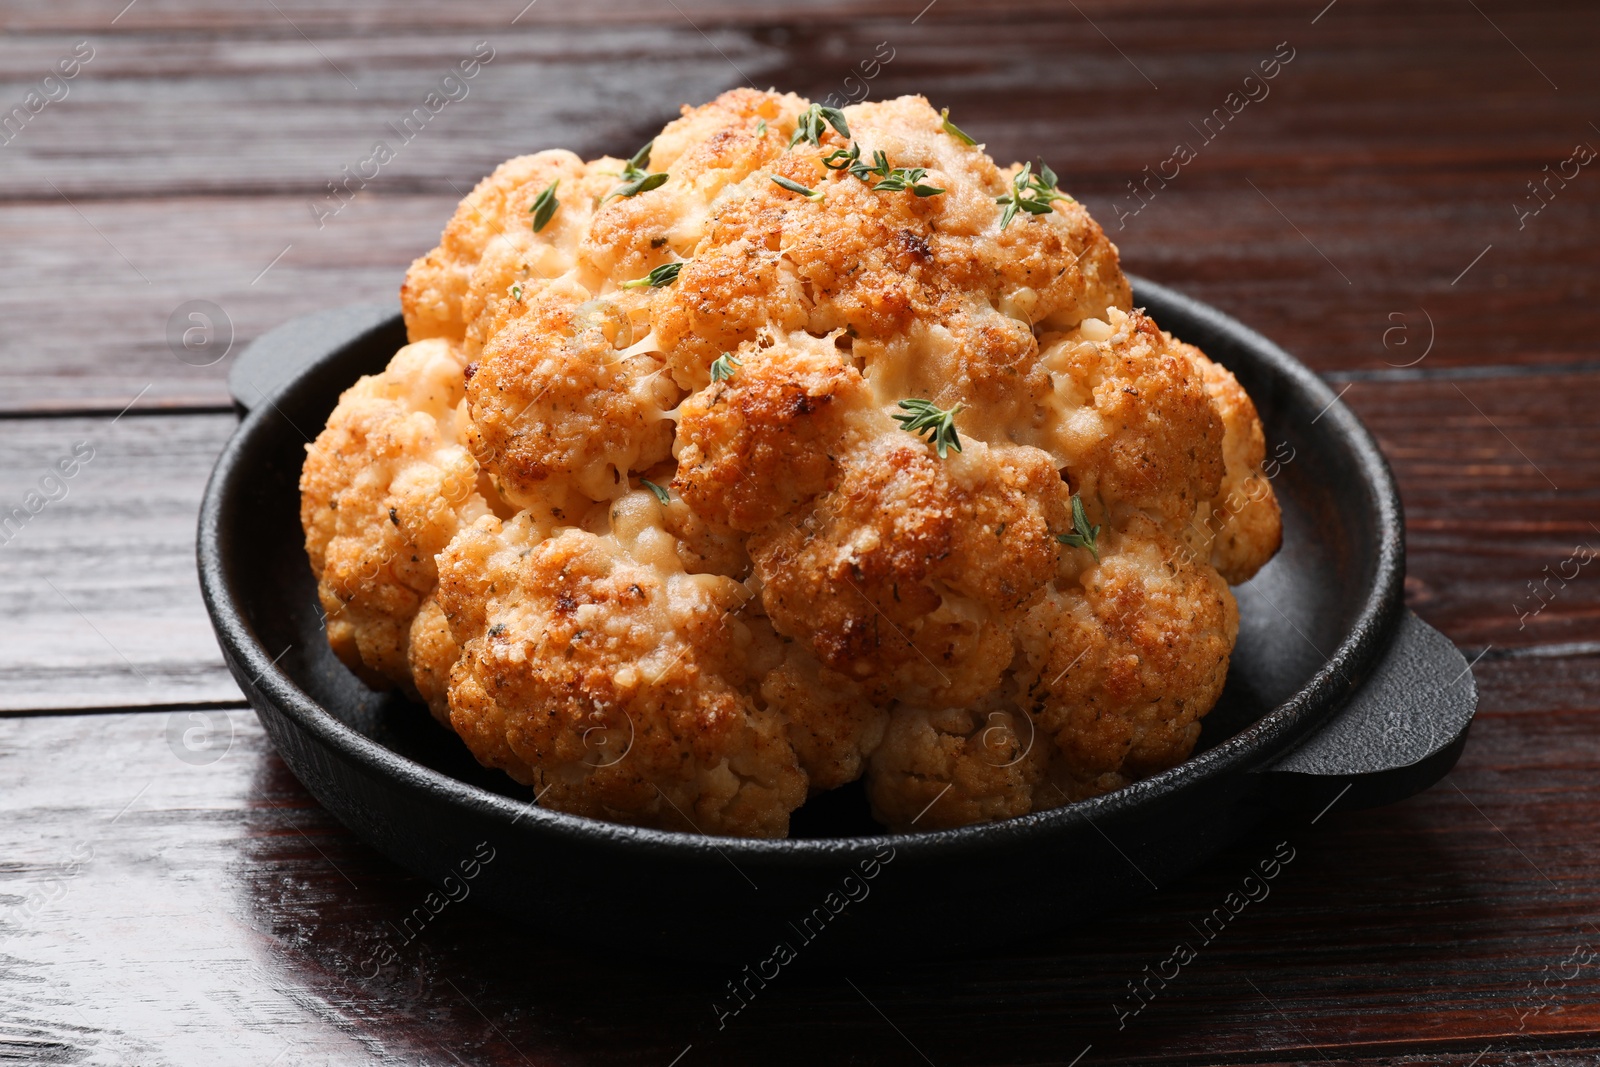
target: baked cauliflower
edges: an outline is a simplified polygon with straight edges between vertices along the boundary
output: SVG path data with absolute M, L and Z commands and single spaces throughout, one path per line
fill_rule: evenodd
M 1222 688 L 1239 623 L 1229 584 L 1248 580 L 1277 551 L 1282 530 L 1256 409 L 1231 374 L 1136 310 L 1114 245 L 1043 164 L 1000 167 L 919 97 L 825 109 L 796 96 L 739 89 L 683 114 L 629 160 L 544 152 L 506 162 L 463 200 L 436 249 L 413 263 L 400 294 L 410 341 L 387 370 L 348 391 L 306 458 L 302 518 L 334 649 L 365 679 L 419 695 L 485 765 L 501 768 L 556 810 L 619 822 L 720 835 L 782 836 L 807 795 L 862 779 L 877 820 L 902 833 L 1011 818 L 1118 788 L 1187 759 Z
M 458 345 L 438 337 L 402 347 L 383 372 L 363 378 L 344 393 L 325 427 L 308 449 L 300 480 L 302 524 L 330 644 L 341 660 L 371 685 L 396 686 L 427 701 L 440 721 L 448 721 L 445 685 L 457 654 L 433 598 L 437 576 L 436 558 L 464 525 L 491 511 L 481 492 L 479 466 L 463 443 L 467 426 L 463 373 L 466 364 Z

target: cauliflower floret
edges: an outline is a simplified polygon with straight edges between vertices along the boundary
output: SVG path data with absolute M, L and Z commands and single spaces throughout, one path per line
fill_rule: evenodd
M 448 728 L 450 724 L 448 693 L 450 673 L 459 657 L 459 651 L 436 595 L 431 592 L 420 606 L 412 622 L 409 633 L 408 662 L 412 679 L 418 694 L 438 722 Z
M 627 343 L 625 297 L 571 306 L 551 299 L 495 336 L 472 369 L 467 391 L 472 421 L 470 439 L 473 450 L 506 498 L 520 506 L 544 508 L 557 520 L 576 515 L 590 502 L 619 497 L 629 489 L 629 474 L 670 457 L 674 425 L 665 414 L 681 396 L 653 354 L 620 351 Z
M 676 548 L 680 563 L 688 573 L 711 573 L 742 579 L 749 576 L 751 568 L 743 534 L 724 525 L 711 522 L 691 508 L 681 496 L 671 496 L 664 510 L 664 526 L 676 539 Z M 664 484 L 672 481 L 671 473 L 652 472 L 658 479 L 653 484 Z
M 548 536 L 526 512 L 507 524 L 489 516 L 461 534 L 441 559 L 440 605 L 463 652 L 450 679 L 451 723 L 479 759 L 534 787 L 543 805 L 571 813 L 652 826 L 727 835 L 781 836 L 808 788 L 779 715 L 758 709 L 747 694 L 748 627 L 738 615 L 752 594 L 732 578 L 683 572 L 653 494 L 638 490 L 612 506 L 610 534 L 565 527 Z
M 1177 541 L 1147 518 L 1137 517 L 1102 539 L 1101 561 L 1083 571 L 1076 582 L 1054 584 L 1028 614 L 1017 635 L 1024 662 L 1018 674 L 1028 708 L 1042 734 L 1055 743 L 1048 779 L 1035 793 L 1034 807 L 1043 809 L 1108 790 L 1182 762 L 1199 738 L 1200 720 L 1220 696 L 1238 627 L 1237 606 L 1227 585 L 1210 565 L 1192 560 Z
M 342 660 L 371 685 L 397 685 L 415 695 L 418 691 L 409 659 L 412 621 L 436 584 L 435 558 L 462 526 L 491 510 L 478 489 L 479 469 L 462 442 L 466 422 L 463 404 L 463 359 L 457 347 L 441 338 L 402 347 L 382 373 L 362 378 L 342 395 L 324 430 L 308 448 L 300 480 L 302 525 L 331 645 Z
M 802 768 L 807 772 L 812 792 L 834 788 L 860 778 L 866 760 L 881 743 L 890 713 L 867 697 L 862 688 L 845 676 L 824 667 L 804 647 L 792 641 L 781 642 L 782 661 L 761 678 L 759 696 L 787 722 L 789 738 Z
M 409 341 L 441 336 L 457 343 L 472 357 L 504 324 L 521 315 L 550 282 L 567 277 L 577 266 L 578 245 L 593 219 L 596 201 L 613 185 L 621 161 L 602 159 L 588 165 L 569 151 L 555 150 L 515 158 L 502 164 L 464 199 L 444 231 L 439 246 L 411 264 L 400 294 Z M 533 231 L 533 210 L 541 195 L 553 186 L 558 206 L 540 231 Z
M 838 475 L 838 458 L 851 434 L 894 425 L 876 416 L 867 383 L 829 339 L 814 339 L 803 333 L 789 342 L 764 348 L 754 344 L 738 349 L 743 358 L 730 377 L 693 395 L 682 407 L 676 444 L 678 467 L 674 484 L 692 508 L 712 521 L 749 534 L 804 506 L 834 483 Z
M 623 281 L 642 277 L 659 264 L 692 256 L 703 237 L 707 216 L 724 188 L 771 164 L 785 149 L 789 132 L 806 103 L 799 97 L 736 88 L 701 108 L 684 108 L 683 116 L 671 123 L 652 141 L 644 171 L 668 174 L 668 180 L 648 195 L 609 196 L 623 181 L 615 177 L 581 246 L 580 256 L 590 277 Z
M 1231 585 L 1249 580 L 1277 552 L 1282 540 L 1281 510 L 1266 474 L 1261 470 L 1266 453 L 1264 432 L 1253 402 L 1230 371 L 1212 361 L 1194 346 L 1183 346 L 1204 376 L 1206 387 L 1224 427 L 1223 451 L 1226 468 L 1218 493 L 1205 510 L 1204 521 L 1213 537 L 1210 562 Z
M 905 705 L 893 711 L 884 740 L 873 754 L 866 782 L 874 816 L 893 831 L 935 830 L 1026 815 L 1034 806 L 1034 793 L 1043 779 L 1049 752 L 1049 743 L 1038 741 L 1033 723 L 1000 693 L 971 710 L 951 708 L 935 710 Z
M 1081 205 L 1030 168 L 1003 167 L 953 134 L 920 96 L 851 106 L 797 138 L 806 100 L 740 88 L 680 115 L 630 162 L 549 151 L 508 161 L 464 199 L 435 250 L 412 266 L 401 294 L 412 344 L 389 371 L 350 390 L 306 462 L 303 518 L 334 645 L 353 666 L 410 687 L 487 765 L 502 768 L 558 810 L 638 824 L 722 834 L 780 835 L 805 795 L 864 778 L 874 813 L 891 830 L 912 831 L 1009 818 L 1115 788 L 1186 759 L 1222 686 L 1238 623 L 1227 581 L 1247 580 L 1274 554 L 1282 534 L 1257 411 L 1232 375 L 1134 309 L 1116 248 Z M 530 213 L 550 189 L 560 204 L 537 234 Z
M 1223 426 L 1203 380 L 1187 357 L 1188 349 L 1164 334 L 1143 312 L 1110 310 L 1106 320 L 1090 319 L 1046 349 L 1042 359 L 1052 372 L 1056 410 L 1052 436 L 1070 474 L 1073 490 L 1081 495 L 1093 518 L 1106 513 L 1113 523 L 1138 513 L 1159 517 L 1172 531 L 1183 529 L 1200 505 L 1216 496 L 1224 474 Z
M 780 518 L 749 541 L 767 612 L 779 632 L 803 641 L 824 665 L 882 693 L 946 708 L 976 701 L 996 686 L 1011 657 L 1011 629 L 1020 610 L 1057 571 L 1059 549 L 1051 531 L 1068 528 L 1066 491 L 1048 454 L 1026 446 L 992 448 L 976 441 L 940 460 L 933 447 L 894 427 L 872 438 L 842 459 L 837 485 L 817 501 L 802 523 Z
M 896 166 L 926 168 L 925 185 L 946 190 L 929 197 L 878 191 L 830 156 L 847 148 L 846 140 L 829 128 L 818 147 L 802 142 L 725 192 L 713 214 L 705 237 L 662 307 L 655 331 L 676 379 L 687 388 L 700 388 L 713 359 L 755 339 L 764 327 L 821 334 L 847 329 L 866 376 L 874 378 L 883 362 L 900 396 L 936 393 L 964 373 L 979 381 L 1008 379 L 987 395 L 1014 417 L 1019 364 L 1037 355 L 1031 324 L 1046 321 L 1063 330 L 1111 306 L 1126 308 L 1131 298 L 1113 246 L 1079 203 L 1061 199 L 1049 215 L 1021 215 L 1001 231 L 994 197 L 1010 193 L 1012 170 L 999 169 L 981 151 L 943 133 L 941 118 L 919 96 L 845 109 L 865 164 L 880 147 Z M 825 194 L 818 204 L 773 182 L 774 175 Z M 1042 377 L 1025 388 L 1042 394 L 1048 387 Z M 941 362 L 920 379 L 917 373 L 937 356 Z

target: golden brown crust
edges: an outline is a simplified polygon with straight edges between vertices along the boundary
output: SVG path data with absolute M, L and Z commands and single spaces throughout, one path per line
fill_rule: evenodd
M 873 754 L 866 784 L 875 818 L 897 832 L 936 830 L 1015 817 L 1034 809 L 1034 794 L 1044 774 L 1049 752 L 1048 742 L 1039 743 L 1028 717 L 1002 700 L 992 700 L 974 709 L 944 709 L 935 711 L 903 706 L 893 712 L 884 740 Z
M 447 728 L 450 724 L 448 689 L 451 672 L 459 657 L 459 649 L 452 635 L 446 618 L 436 596 L 431 593 L 420 606 L 412 622 L 409 633 L 408 662 L 412 679 L 419 696 L 428 707 L 434 718 Z
M 1224 427 L 1202 380 L 1187 357 L 1188 346 L 1178 345 L 1141 312 L 1111 311 L 1107 321 L 1092 318 L 1049 347 L 1044 358 L 1053 375 L 1058 412 L 1052 436 L 1070 474 L 1073 488 L 1093 511 L 1116 519 L 1143 512 L 1176 531 L 1189 521 L 1200 504 L 1215 497 L 1224 474 Z
M 543 804 L 592 817 L 711 833 L 776 835 L 807 793 L 864 777 L 878 819 L 900 832 L 1007 818 L 1120 786 L 1185 759 L 1221 687 L 1238 624 L 1226 583 L 1254 575 L 1282 538 L 1258 414 L 1232 375 L 1134 309 L 1114 243 L 1069 195 L 1000 223 L 1020 173 L 951 135 L 920 96 L 846 107 L 850 137 L 825 124 L 819 144 L 790 142 L 806 100 L 739 88 L 667 124 L 640 162 L 665 182 L 625 196 L 622 160 L 545 152 L 508 161 L 464 199 L 435 250 L 412 267 L 401 295 L 409 333 L 454 360 L 449 410 L 418 399 L 440 376 L 411 360 L 349 393 L 306 463 L 307 544 L 330 611 L 329 638 L 353 666 L 415 689 L 483 761 L 535 787 Z M 952 410 L 960 447 L 945 453 L 899 424 L 910 398 Z M 839 163 L 854 146 L 862 163 L 921 169 L 922 196 Z M 537 234 L 529 210 L 554 183 L 560 207 Z M 425 513 L 421 496 L 448 490 L 469 503 Z M 1076 545 L 1073 494 L 1098 537 Z
M 674 485 L 693 509 L 710 521 L 747 533 L 760 529 L 808 503 L 835 482 L 839 454 L 851 429 L 851 416 L 867 411 L 872 401 L 865 380 L 829 340 L 815 341 L 803 335 L 794 343 L 765 348 L 752 344 L 738 350 L 743 359 L 730 378 L 699 391 L 683 404 L 677 439 L 678 471 Z
M 629 491 L 629 474 L 669 458 L 674 426 L 662 413 L 680 396 L 651 353 L 626 354 L 626 297 L 571 306 L 550 299 L 494 336 L 475 365 L 467 389 L 472 425 L 469 438 L 474 452 L 506 498 L 520 506 L 546 508 L 556 519 L 569 518 L 585 503 L 617 497 Z
M 1253 402 L 1230 371 L 1207 358 L 1198 348 L 1183 346 L 1203 374 L 1208 392 L 1224 427 L 1223 450 L 1226 470 L 1218 492 L 1206 512 L 1205 523 L 1213 537 L 1210 562 L 1231 585 L 1247 581 L 1275 555 L 1282 542 L 1281 510 L 1263 466 L 1266 455 L 1264 431 Z
M 1030 715 L 1055 746 L 1049 778 L 1035 804 L 1050 808 L 1169 767 L 1187 757 L 1199 735 L 1200 720 L 1220 695 L 1237 630 L 1237 608 L 1227 586 L 1209 566 L 1191 561 L 1173 539 L 1148 519 L 1138 518 L 1105 540 L 1101 562 L 1083 571 L 1078 582 L 1051 589 L 1029 613 L 1017 636 L 1026 667 L 1018 672 Z
M 494 243 L 524 247 L 535 242 L 530 226 L 520 218 L 545 186 L 563 178 L 571 183 L 586 167 L 573 153 L 556 150 L 515 158 L 500 165 L 462 201 L 443 233 L 438 247 L 412 264 L 401 290 L 402 309 L 411 342 L 438 336 L 462 344 L 470 317 L 464 308 L 477 266 Z M 539 243 L 547 242 L 555 233 L 546 232 Z M 570 212 L 560 223 L 570 221 Z
M 790 811 L 804 799 L 806 783 L 778 716 L 756 708 L 748 696 L 742 649 L 749 639 L 738 613 L 751 595 L 730 578 L 686 574 L 674 566 L 670 539 L 659 526 L 659 510 L 647 494 L 639 493 L 617 505 L 626 533 L 599 535 L 568 528 L 549 538 L 525 520 L 484 519 L 457 539 L 441 558 L 440 604 L 463 648 L 450 688 L 451 722 L 479 759 L 536 788 L 543 804 L 569 813 L 716 834 L 783 836 Z
M 408 657 L 412 620 L 437 580 L 434 559 L 464 523 L 489 510 L 477 491 L 478 467 L 461 441 L 463 425 L 460 351 L 448 342 L 436 339 L 403 347 L 383 373 L 362 379 L 343 394 L 327 425 L 308 449 L 300 480 L 302 525 L 331 645 L 343 661 L 371 684 L 417 692 Z
M 974 441 L 945 461 L 901 430 L 889 430 L 844 461 L 838 483 L 802 521 L 779 520 L 751 538 L 750 547 L 767 612 L 778 631 L 804 642 L 823 664 L 894 698 L 948 707 L 974 701 L 995 687 L 1008 663 L 1012 617 L 1056 571 L 1058 552 L 1051 530 L 1066 528 L 1066 492 L 1047 454 L 1022 446 L 1000 451 Z
M 842 675 L 823 667 L 805 648 L 791 641 L 782 643 L 783 661 L 761 678 L 759 696 L 786 721 L 789 738 L 801 767 L 807 772 L 812 792 L 834 788 L 860 778 L 866 761 L 880 744 L 890 715 L 858 685 Z

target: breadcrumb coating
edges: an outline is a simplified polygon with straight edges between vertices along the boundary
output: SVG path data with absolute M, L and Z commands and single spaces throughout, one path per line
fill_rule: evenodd
M 806 643 L 821 662 L 887 697 L 943 707 L 971 703 L 997 686 L 1011 658 L 1011 632 L 1020 610 L 1057 570 L 1058 547 L 1050 530 L 1068 528 L 1066 491 L 1047 454 L 1023 445 L 999 450 L 975 441 L 945 460 L 898 428 L 883 433 L 849 456 L 837 484 L 801 523 L 778 522 L 749 541 L 768 614 L 779 631 Z
M 557 520 L 571 518 L 591 502 L 622 496 L 629 488 L 628 475 L 670 457 L 674 425 L 665 413 L 682 394 L 661 371 L 655 354 L 619 351 L 616 330 L 626 320 L 614 302 L 588 301 L 574 305 L 550 300 L 501 331 L 485 348 L 467 384 L 471 447 L 501 493 L 516 505 L 541 509 Z
M 1201 369 L 1209 396 L 1223 423 L 1225 472 L 1219 491 L 1206 512 L 1205 523 L 1212 536 L 1211 563 L 1229 584 L 1239 584 L 1250 579 L 1280 549 L 1282 537 L 1281 510 L 1262 465 L 1266 455 L 1264 431 L 1253 402 L 1231 372 L 1207 358 L 1199 349 L 1185 345 L 1192 362 Z
M 451 723 L 480 758 L 534 788 L 545 806 L 586 816 L 722 835 L 782 836 L 808 788 L 780 716 L 754 706 L 743 654 L 751 639 L 739 611 L 753 595 L 733 578 L 683 572 L 652 493 L 637 490 L 612 507 L 609 533 L 567 527 L 549 536 L 526 512 L 508 524 L 489 516 L 462 533 L 441 557 L 440 604 L 463 648 L 450 680 Z
M 1075 582 L 1054 582 L 1017 630 L 1022 661 L 1016 674 L 1029 710 L 1043 735 L 1055 744 L 1047 779 L 1035 792 L 1035 809 L 1048 808 L 1113 788 L 1182 762 L 1198 740 L 1201 719 L 1220 696 L 1238 627 L 1237 607 L 1229 588 L 1212 567 L 1183 553 L 1176 539 L 1147 518 L 1137 517 L 1106 537 L 1100 561 L 1082 571 Z
M 1043 778 L 1049 753 L 1048 743 L 1036 743 L 1036 728 L 1026 715 L 1001 697 L 975 707 L 930 710 L 910 705 L 895 708 L 883 742 L 873 755 L 867 786 L 874 816 L 885 825 L 902 832 L 943 829 L 1016 817 L 1035 809 L 1034 796 Z
M 412 622 L 437 581 L 435 559 L 461 527 L 491 510 L 478 489 L 479 468 L 462 442 L 466 424 L 462 379 L 464 360 L 458 348 L 443 339 L 430 339 L 402 347 L 382 373 L 365 377 L 343 393 L 325 428 L 308 448 L 300 480 L 302 526 L 331 645 L 342 661 L 371 685 L 398 686 L 412 695 L 421 695 L 409 659 Z
M 411 344 L 385 373 L 348 391 L 306 462 L 303 519 L 334 646 L 354 668 L 417 693 L 485 765 L 502 768 L 555 810 L 640 825 L 727 835 L 780 836 L 805 796 L 863 778 L 876 819 L 901 833 L 1010 818 L 1114 789 L 1187 759 L 1223 684 L 1238 625 L 1229 583 L 1251 578 L 1276 552 L 1282 531 L 1257 410 L 1232 374 L 1134 309 L 1116 248 L 1080 203 L 952 135 L 920 96 L 851 106 L 795 137 L 808 100 L 739 88 L 670 122 L 632 161 L 546 151 L 506 162 L 464 199 L 434 250 L 411 266 L 401 296 Z M 906 401 L 944 413 L 945 432 L 909 432 Z M 1004 221 L 1006 198 L 1051 194 Z M 536 205 L 555 207 L 536 232 Z

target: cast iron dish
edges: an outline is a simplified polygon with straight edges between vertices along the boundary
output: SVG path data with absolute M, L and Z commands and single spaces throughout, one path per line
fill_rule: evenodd
M 885 949 L 904 955 L 986 945 L 1081 919 L 1168 882 L 1273 811 L 1305 814 L 1390 803 L 1432 785 L 1456 763 L 1477 704 L 1469 666 L 1451 643 L 1403 607 L 1404 523 L 1392 475 L 1368 431 L 1316 376 L 1265 338 L 1209 307 L 1161 286 L 1134 279 L 1134 299 L 1178 338 L 1197 344 L 1235 373 L 1260 409 L 1283 511 L 1284 549 L 1254 580 L 1236 589 L 1242 625 L 1226 688 L 1188 762 L 1112 794 L 1001 823 L 891 837 L 871 822 L 859 786 L 828 793 L 796 812 L 789 840 L 714 838 L 615 825 L 542 809 L 511 778 L 484 769 L 420 707 L 367 689 L 337 661 L 325 640 L 299 522 L 297 482 L 306 444 L 356 377 L 379 371 L 406 338 L 393 308 L 347 308 L 295 320 L 259 340 L 235 364 L 230 385 L 247 416 L 218 459 L 199 514 L 198 553 L 203 594 L 228 664 L 286 763 L 318 800 L 372 846 L 436 885 L 493 849 L 473 882 L 473 898 L 507 916 L 622 950 L 707 958 L 770 951 L 777 941 L 815 943 L 818 957 Z M 1005 922 L 1017 902 L 1042 896 L 1049 907 L 1030 908 L 1027 924 Z

